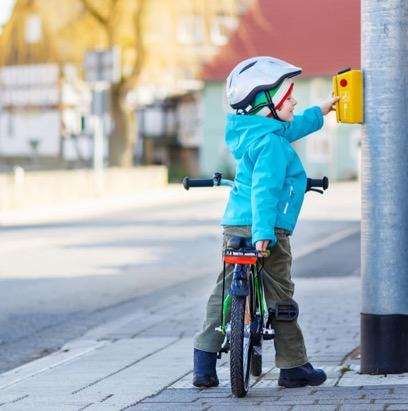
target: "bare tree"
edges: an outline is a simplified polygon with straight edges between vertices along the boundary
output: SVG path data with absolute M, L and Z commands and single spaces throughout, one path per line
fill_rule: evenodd
M 132 14 L 132 19 L 134 30 L 133 46 L 135 57 L 132 66 L 131 71 L 126 75 L 122 69 L 120 80 L 111 87 L 111 113 L 114 125 L 110 138 L 110 143 L 109 158 L 111 166 L 119 166 L 124 167 L 131 166 L 133 161 L 133 152 L 135 133 L 133 114 L 126 102 L 126 98 L 129 92 L 136 84 L 144 62 L 144 54 L 142 21 L 145 12 L 146 0 L 132 0 L 133 7 L 129 8 L 127 12 Z M 124 4 L 123 0 L 111 0 L 103 2 L 91 2 L 91 0 L 80 0 L 86 11 L 93 17 L 103 30 L 105 34 L 108 47 L 118 46 L 122 46 L 118 39 L 118 35 L 120 14 L 129 3 Z

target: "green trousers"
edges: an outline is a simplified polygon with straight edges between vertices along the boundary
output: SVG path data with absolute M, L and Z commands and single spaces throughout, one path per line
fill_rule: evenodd
M 276 228 L 277 244 L 271 249 L 271 256 L 264 259 L 264 272 L 263 277 L 266 302 L 269 308 L 278 300 L 293 300 L 294 284 L 291 279 L 291 265 L 292 261 L 289 237 L 287 232 Z M 278 368 L 292 368 L 303 365 L 308 361 L 302 333 L 297 321 L 276 321 L 272 324 L 275 330 L 275 337 L 274 341 L 276 354 L 275 363 Z M 214 329 L 220 325 L 223 273 L 218 276 L 216 285 L 208 300 L 205 320 L 201 331 L 194 337 L 194 348 L 208 352 L 218 352 L 225 337 L 219 332 Z M 229 226 L 224 228 L 224 248 L 229 238 L 233 236 L 251 237 L 251 226 Z M 226 280 L 225 291 L 229 289 L 232 278 L 233 265 L 227 264 L 226 269 Z

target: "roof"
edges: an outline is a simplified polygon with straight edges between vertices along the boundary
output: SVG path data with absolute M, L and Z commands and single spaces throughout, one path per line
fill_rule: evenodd
M 229 73 L 235 65 L 244 59 L 258 55 L 266 55 L 277 57 L 303 68 L 303 76 L 321 76 L 332 75 L 344 67 L 360 68 L 360 0 L 287 0 L 283 1 L 273 0 L 255 0 L 245 15 L 241 17 L 238 28 L 231 36 L 228 43 L 220 49 L 214 59 L 203 68 L 202 78 L 206 80 L 225 80 Z

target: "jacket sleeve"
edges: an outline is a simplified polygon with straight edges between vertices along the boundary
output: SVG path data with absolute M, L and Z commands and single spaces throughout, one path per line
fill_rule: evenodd
M 293 121 L 289 123 L 287 127 L 284 132 L 284 137 L 291 143 L 303 137 L 320 129 L 323 125 L 323 115 L 319 106 L 314 106 L 304 111 L 303 115 L 295 115 Z
M 280 137 L 275 135 L 264 136 L 262 143 L 249 150 L 249 156 L 254 165 L 252 177 L 251 194 L 252 224 L 252 238 L 253 244 L 260 240 L 270 240 L 272 246 L 276 243 L 276 238 L 274 230 L 277 217 L 279 199 L 280 199 L 286 173 L 287 162 L 283 144 Z

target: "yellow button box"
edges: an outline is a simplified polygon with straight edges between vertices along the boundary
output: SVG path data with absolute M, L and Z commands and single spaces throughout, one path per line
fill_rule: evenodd
M 340 96 L 340 101 L 336 105 L 336 114 L 337 122 L 348 123 L 363 123 L 363 78 L 361 70 L 352 70 L 349 68 L 339 71 L 337 75 L 333 77 L 333 90 L 336 96 Z

